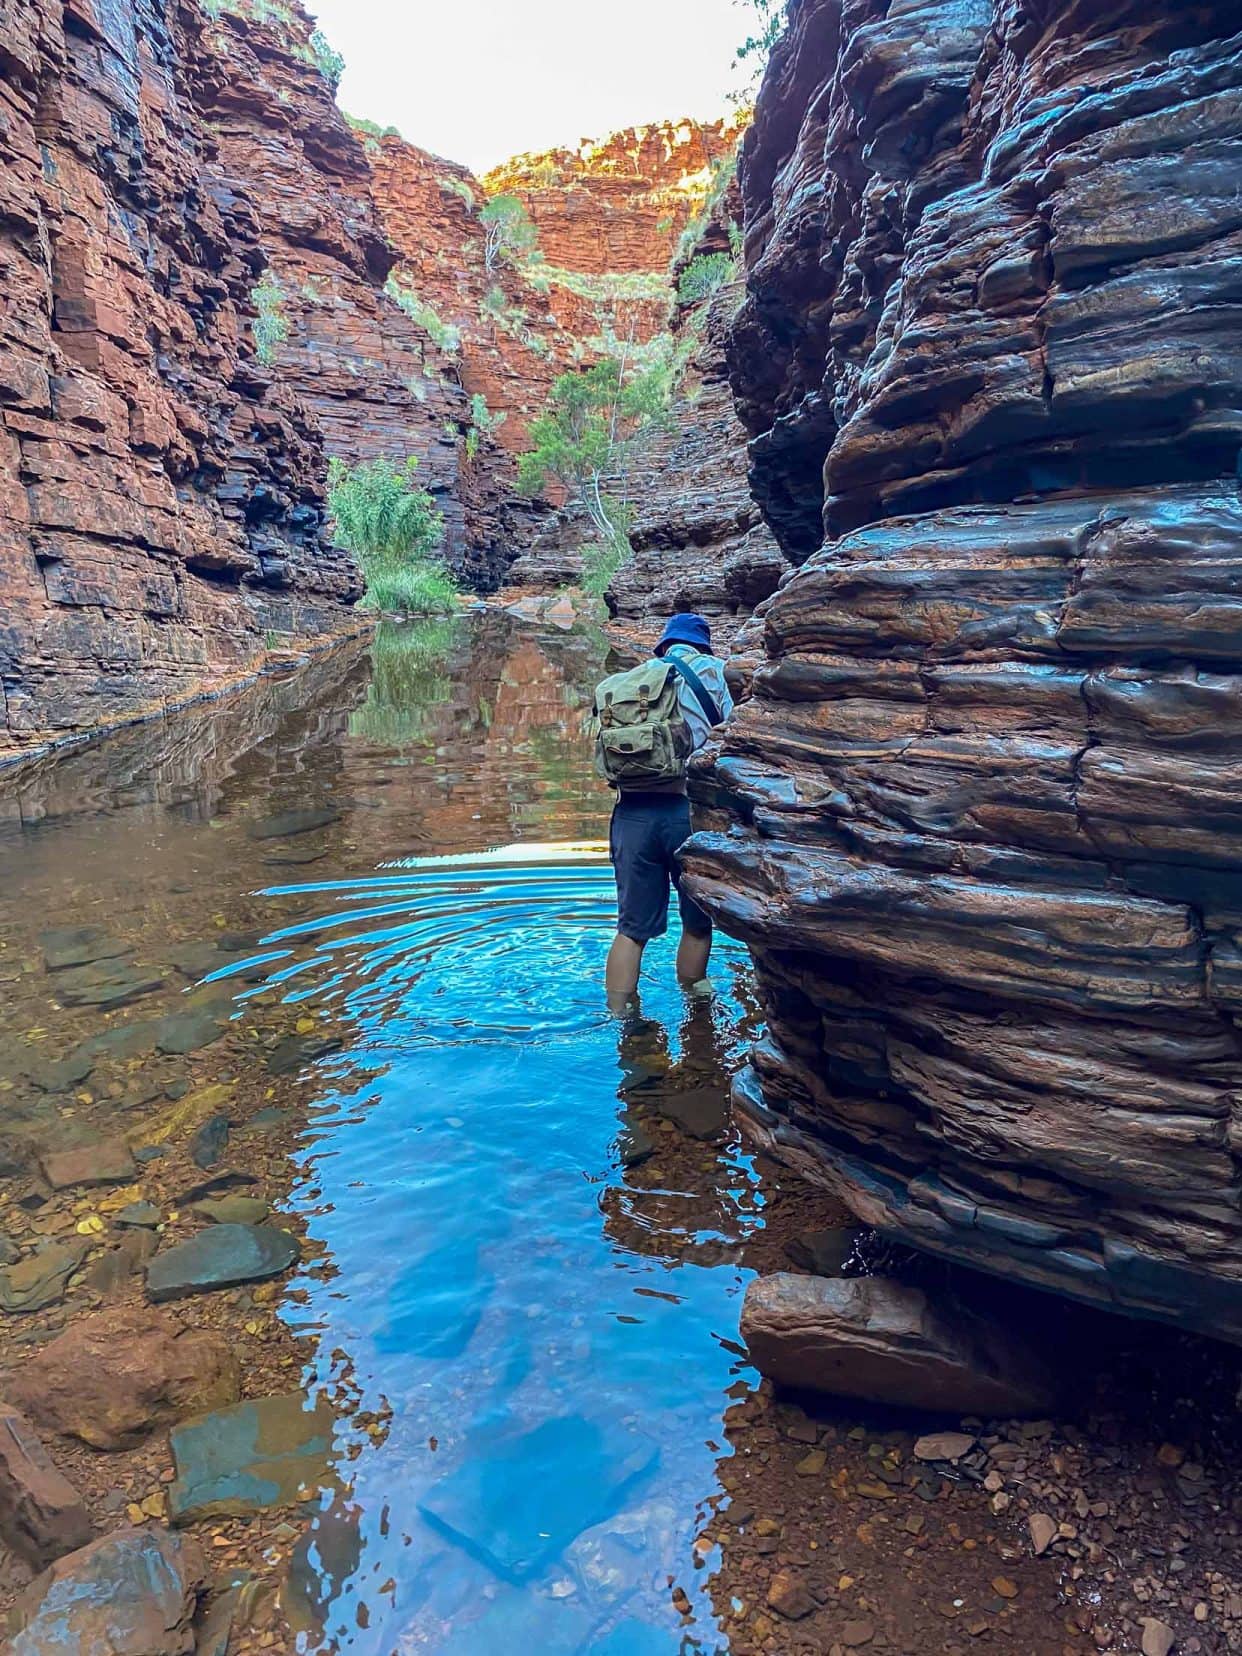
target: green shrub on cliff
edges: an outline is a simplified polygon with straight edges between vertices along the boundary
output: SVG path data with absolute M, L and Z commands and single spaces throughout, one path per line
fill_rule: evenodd
M 691 256 L 716 208 L 736 176 L 738 163 L 738 151 L 736 147 L 730 154 L 713 162 L 711 182 L 699 206 L 685 225 L 677 242 L 671 263 L 674 267 Z
M 251 291 L 250 298 L 257 314 L 251 328 L 259 361 L 270 366 L 274 360 L 276 349 L 288 337 L 289 323 L 284 308 L 285 294 L 279 279 L 269 271 Z
M 682 272 L 678 282 L 678 299 L 681 304 L 693 304 L 711 297 L 733 274 L 734 264 L 730 255 L 722 252 L 695 257 Z
M 474 193 L 469 183 L 464 179 L 449 175 L 438 175 L 436 181 L 441 190 L 456 197 L 464 202 L 472 212 L 476 204 Z
M 788 0 L 738 0 L 751 14 L 751 30 L 734 54 L 741 73 L 741 83 L 732 95 L 732 101 L 740 107 L 753 104 L 759 83 L 773 48 L 784 33 L 788 20 Z
M 460 329 L 456 325 L 443 321 L 431 305 L 420 299 L 414 291 L 404 286 L 395 275 L 390 275 L 385 286 L 385 291 L 413 321 L 425 331 L 440 350 L 450 354 L 458 351 L 461 341 Z
M 345 68 L 345 61 L 342 55 L 333 48 L 320 28 L 316 28 L 310 37 L 309 42 L 310 59 L 330 86 L 334 94 L 339 87 Z
M 450 572 L 434 555 L 442 539 L 443 519 L 430 494 L 415 484 L 417 458 L 409 457 L 402 464 L 383 458 L 351 468 L 335 457 L 329 464 L 329 506 L 338 540 L 357 556 L 366 582 L 366 602 L 380 610 L 427 614 L 449 613 L 455 606 L 456 589 Z
M 667 416 L 672 383 L 672 356 L 668 353 L 640 360 L 631 345 L 585 369 L 562 374 L 555 380 L 546 409 L 530 424 L 531 449 L 519 458 L 518 489 L 532 497 L 557 484 L 586 514 L 595 532 L 595 545 L 583 549 L 584 589 L 600 595 L 631 554 L 628 532 L 631 513 L 627 495 L 628 458 L 635 439 Z

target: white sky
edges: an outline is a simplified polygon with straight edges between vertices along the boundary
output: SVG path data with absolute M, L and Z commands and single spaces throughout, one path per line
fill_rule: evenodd
M 726 94 L 738 81 L 732 58 L 749 27 L 749 7 L 737 0 L 628 0 L 620 7 L 596 0 L 307 0 L 329 40 L 347 61 L 337 101 L 348 113 L 397 127 L 410 142 L 481 171 L 516 153 L 568 145 L 641 122 L 687 115 L 710 119 L 728 111 Z

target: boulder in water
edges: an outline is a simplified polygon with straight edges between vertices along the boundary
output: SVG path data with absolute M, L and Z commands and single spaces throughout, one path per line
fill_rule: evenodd
M 329 1404 L 321 1398 L 312 1409 L 301 1391 L 264 1398 L 248 1400 L 191 1421 L 173 1430 L 170 1441 L 177 1475 L 169 1490 L 169 1510 L 176 1524 L 213 1516 L 243 1515 L 271 1507 L 290 1504 L 329 1483 L 334 1418 Z
M 90 1245 L 86 1240 L 76 1239 L 70 1241 L 51 1242 L 12 1266 L 0 1270 L 0 1309 L 11 1314 L 35 1312 L 55 1303 L 63 1297 L 69 1279 L 82 1264 L 90 1250 Z
M 226 1337 L 214 1331 L 184 1328 L 169 1315 L 144 1307 L 127 1307 L 74 1321 L 60 1336 L 35 1354 L 26 1356 L 7 1384 L 8 1393 L 41 1427 L 75 1438 L 97 1449 L 111 1451 L 135 1446 L 155 1430 L 188 1416 L 235 1402 L 240 1390 L 239 1366 Z
M 158 1303 L 279 1275 L 300 1258 L 300 1247 L 295 1237 L 285 1230 L 265 1225 L 218 1224 L 158 1254 L 148 1266 L 147 1282 L 150 1298 Z
M 93 1536 L 93 1527 L 77 1491 L 53 1465 L 33 1428 L 17 1410 L 0 1402 L 0 1539 L 28 1564 L 42 1570 L 58 1558 L 85 1545 Z

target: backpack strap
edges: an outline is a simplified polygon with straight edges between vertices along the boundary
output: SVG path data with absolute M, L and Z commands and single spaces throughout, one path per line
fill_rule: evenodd
M 695 696 L 711 727 L 715 728 L 723 723 L 724 717 L 701 679 L 688 664 L 671 654 L 664 658 L 675 672 L 688 686 Z

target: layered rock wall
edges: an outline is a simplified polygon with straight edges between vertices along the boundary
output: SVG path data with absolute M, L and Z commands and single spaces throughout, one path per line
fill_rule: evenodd
M 484 183 L 488 195 L 513 194 L 523 201 L 538 231 L 544 256 L 553 266 L 605 276 L 665 269 L 671 262 L 679 237 L 709 191 L 714 171 L 734 153 L 744 123 L 722 119 L 708 124 L 687 119 L 626 129 L 599 141 L 583 140 L 576 149 L 565 148 L 514 157 L 486 175 Z
M 1242 1046 L 1236 1021 L 1242 1005 L 1242 522 L 1234 467 L 1242 437 L 1242 40 L 1236 8 L 1221 1 L 1152 8 L 1132 0 L 794 0 L 789 31 L 773 58 L 742 161 L 749 296 L 731 330 L 730 363 L 759 503 L 798 569 L 766 607 L 749 697 L 696 782 L 705 828 L 688 855 L 689 885 L 726 928 L 753 945 L 770 1030 L 738 1092 L 760 1135 L 886 1231 L 934 1252 L 1096 1303 L 1242 1339 Z
M 445 518 L 444 557 L 456 574 L 477 591 L 493 588 L 512 554 L 505 501 L 512 493 L 512 466 L 487 433 L 478 432 L 467 455 L 471 403 L 454 353 L 444 351 L 385 288 L 398 257 L 376 201 L 367 146 L 337 107 L 330 84 L 314 62 L 310 19 L 297 7 L 268 18 L 222 13 L 210 29 L 211 69 L 201 80 L 197 97 L 219 146 L 213 168 L 223 190 L 246 194 L 256 205 L 267 264 L 263 278 L 285 334 L 271 350 L 274 372 L 306 403 L 322 432 L 327 453 L 349 463 L 418 457 L 421 480 L 437 500 Z
M 0 679 L 3 690 L 0 753 L 172 701 L 242 670 L 261 650 L 265 628 L 309 636 L 345 626 L 360 588 L 352 560 L 329 546 L 323 530 L 323 456 L 319 434 L 305 412 L 256 360 L 248 332 L 251 290 L 264 264 L 259 220 L 248 197 L 221 187 L 195 91 L 210 59 L 197 6 L 114 6 L 94 0 L 40 0 L 8 10 L 0 21 L 0 119 L 5 155 L 0 180 Z
M 529 422 L 542 410 L 555 377 L 599 358 L 607 336 L 644 343 L 667 325 L 670 294 L 667 273 L 671 247 L 669 230 L 656 231 L 649 209 L 660 185 L 656 175 L 628 174 L 610 194 L 577 188 L 572 180 L 555 182 L 537 193 L 544 203 L 537 260 L 528 263 L 495 256 L 489 265 L 480 213 L 502 174 L 481 182 L 466 169 L 389 134 L 367 137 L 364 144 L 373 176 L 373 191 L 386 230 L 400 255 L 394 275 L 402 290 L 434 312 L 456 335 L 454 354 L 467 395 L 483 397 L 490 415 L 504 417 L 495 434 L 499 444 L 515 455 L 529 447 Z M 556 221 L 550 201 L 573 202 L 575 233 L 545 246 L 543 238 Z M 704 200 L 711 173 L 696 185 L 688 182 L 677 198 L 682 221 Z M 607 264 L 609 237 L 625 242 L 624 263 Z
M 730 325 L 744 296 L 740 280 L 728 281 L 706 300 L 675 305 L 672 326 L 690 352 L 667 417 L 636 441 L 627 458 L 625 475 L 610 480 L 607 491 L 631 503 L 631 558 L 616 575 L 604 596 L 612 618 L 640 636 L 656 634 L 672 611 L 697 611 L 712 618 L 716 648 L 727 643 L 760 602 L 772 594 L 788 564 L 749 492 L 744 432 L 737 419 L 727 377 L 724 349 Z M 584 548 L 595 533 L 585 513 L 571 506 L 560 511 L 513 566 L 509 577 L 517 585 L 548 591 L 582 581 Z M 723 195 L 685 260 L 729 252 L 729 227 L 741 206 L 732 190 Z

